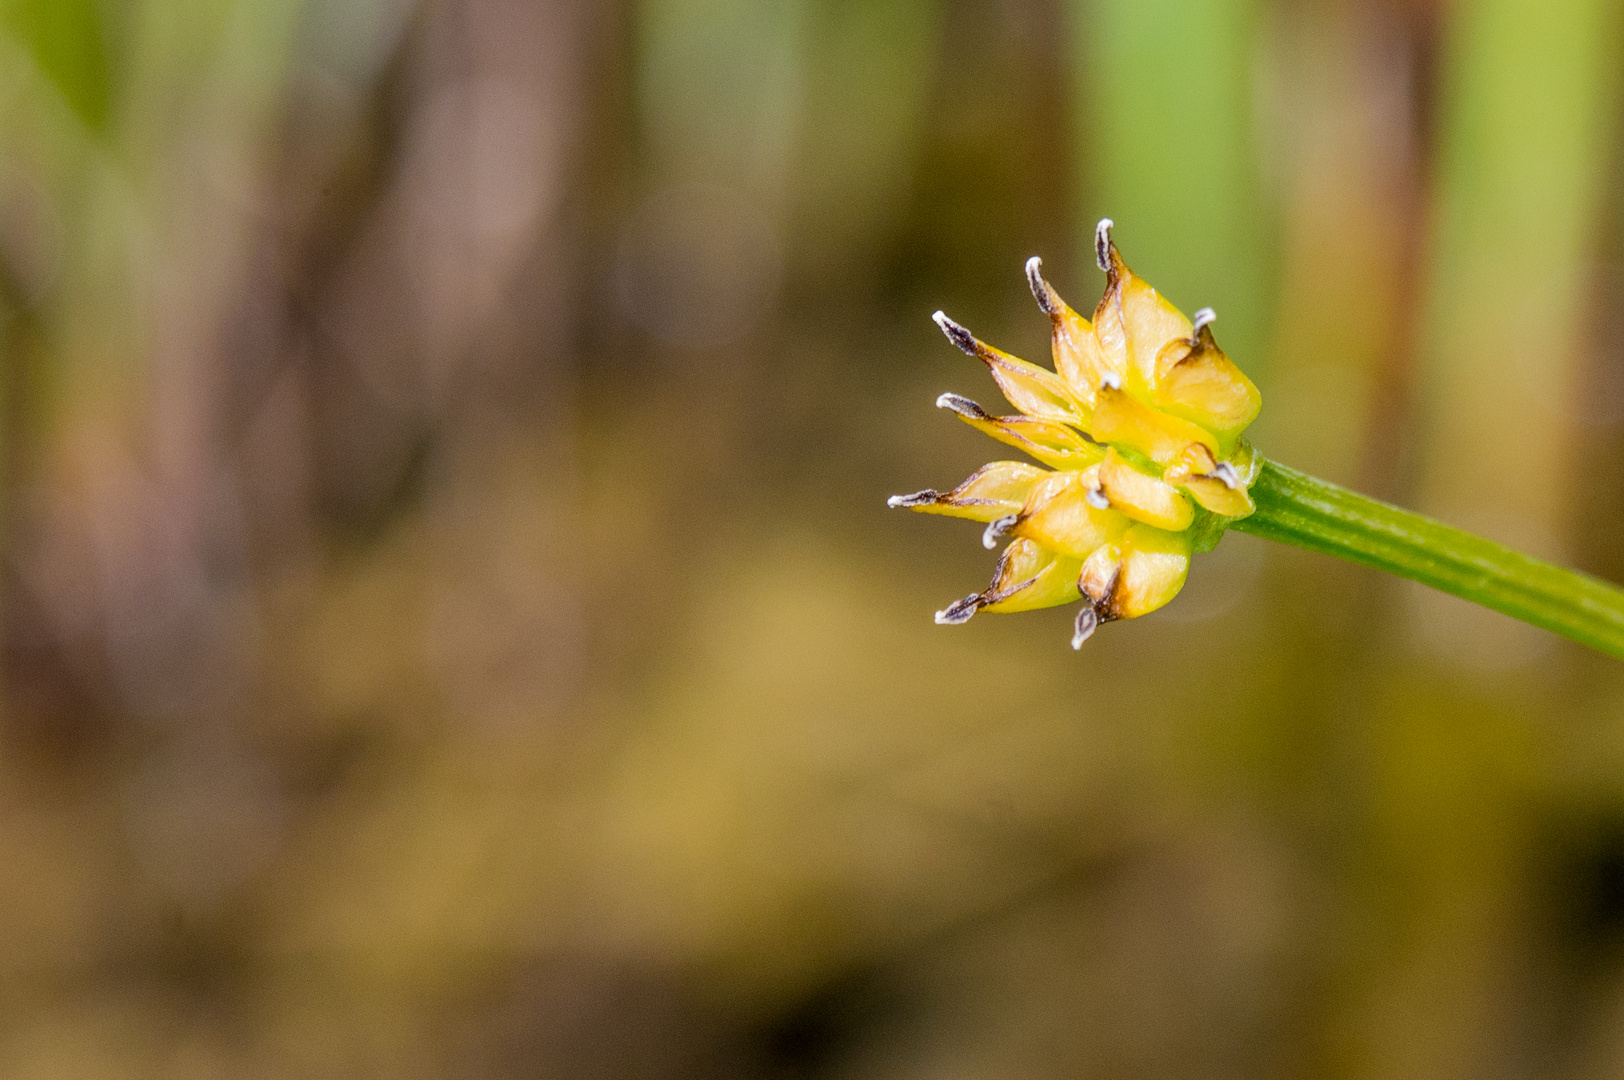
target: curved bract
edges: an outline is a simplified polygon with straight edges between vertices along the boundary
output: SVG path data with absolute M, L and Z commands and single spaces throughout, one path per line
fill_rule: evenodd
M 1096 230 L 1097 255 L 1108 284 L 1091 322 L 1069 307 L 1043 277 L 1037 257 L 1027 262 L 1027 277 L 1039 305 L 1052 321 L 1053 371 L 992 348 L 938 311 L 934 318 L 953 343 L 985 364 L 1018 415 L 997 417 L 957 394 L 942 394 L 937 403 L 971 425 L 1048 467 L 1016 461 L 994 461 L 948 492 L 929 490 L 889 499 L 890 506 L 986 521 L 985 546 L 1011 537 L 988 587 L 936 613 L 937 623 L 960 624 L 980 610 L 1017 612 L 1083 600 L 1072 642 L 1078 648 L 1101 622 L 1147 614 L 1170 601 L 1183 585 L 1192 553 L 1211 549 L 1229 524 L 1254 512 L 1250 491 L 1261 462 L 1241 436 L 1262 404 L 1257 389 L 1217 346 L 1212 331 L 1213 313 L 1205 308 L 1191 321 L 1127 268 L 1111 239 L 1108 218 Z

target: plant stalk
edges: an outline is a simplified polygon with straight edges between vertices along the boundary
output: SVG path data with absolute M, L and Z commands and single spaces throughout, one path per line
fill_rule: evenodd
M 1554 632 L 1624 660 L 1624 590 L 1575 571 L 1561 568 L 1428 518 L 1361 495 L 1268 460 L 1250 491 L 1258 510 L 1230 526 L 1239 531 L 1320 552 L 1417 581 Z

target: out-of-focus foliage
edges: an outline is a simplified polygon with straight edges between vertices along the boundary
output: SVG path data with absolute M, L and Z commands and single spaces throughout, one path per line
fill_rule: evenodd
M 1269 403 L 1249 435 L 1269 455 L 1614 578 L 1624 577 L 1624 341 L 1613 326 L 1624 262 L 1617 15 L 1601 1 L 805 0 L 5 0 L 0 5 L 0 359 L 5 561 L 0 594 L 0 1077 L 1100 1077 L 1618 1075 L 1624 1059 L 1624 681 L 1611 663 L 1344 566 L 1235 535 L 1197 562 L 1176 602 L 1070 653 L 1063 612 L 936 628 L 941 582 L 982 573 L 979 531 L 886 514 L 885 494 L 968 474 L 985 447 L 929 404 L 964 375 L 927 316 L 941 306 L 1024 355 L 1044 348 L 1018 268 L 1033 253 L 1067 296 L 1098 289 L 1085 225 L 1108 212 L 1136 266 L 1182 308 L 1217 307 L 1225 345 Z
M 1265 289 L 1266 253 L 1276 222 L 1263 213 L 1261 141 L 1266 134 L 1257 107 L 1259 68 L 1264 62 L 1267 7 L 1255 0 L 1146 0 L 1142 3 L 1084 2 L 1072 5 L 1072 42 L 1078 54 L 1076 144 L 1090 183 L 1082 189 L 1084 225 L 1105 214 L 1122 223 L 1120 239 L 1144 275 L 1170 296 L 1194 296 L 1223 314 L 1225 345 L 1238 354 L 1263 356 L 1271 307 Z
M 96 0 L 9 0 L 2 9 L 8 29 L 64 101 L 89 128 L 100 128 L 107 122 L 112 75 L 103 8 Z

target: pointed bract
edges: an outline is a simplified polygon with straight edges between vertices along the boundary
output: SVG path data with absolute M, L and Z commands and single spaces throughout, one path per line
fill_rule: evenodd
M 1126 530 L 1128 522 L 1124 515 L 1091 505 L 1088 494 L 1098 486 L 1096 469 L 1080 472 L 1058 472 L 1050 474 L 1034 486 L 1017 522 L 1010 531 L 1014 535 L 1032 540 L 1063 555 L 1083 559 L 1100 544 L 1108 542 Z
M 1050 316 L 1052 325 L 1051 344 L 1054 365 L 1057 372 L 1082 402 L 1092 404 L 1095 390 L 1105 378 L 1113 374 L 1120 380 L 1121 371 L 1109 368 L 1091 323 L 1071 308 L 1041 275 L 1041 260 L 1034 256 L 1026 266 L 1029 283 L 1041 309 Z
M 1021 511 L 1033 487 L 1043 478 L 1054 474 L 1024 462 L 1000 461 L 986 465 L 949 492 L 943 493 L 929 489 L 910 495 L 892 496 L 888 501 L 889 507 L 914 509 L 921 512 L 968 518 L 987 522 Z
M 988 611 L 1007 612 L 1034 610 L 1074 602 L 1080 598 L 1077 583 L 1080 560 L 1066 558 L 1030 540 L 1017 539 L 1008 546 L 1000 560 L 992 583 L 984 595 L 983 607 Z
M 1148 398 L 1154 389 L 1156 360 L 1164 346 L 1174 340 L 1188 339 L 1192 332 L 1191 323 L 1151 287 L 1131 272 L 1107 235 L 1104 261 L 1108 277 L 1107 290 L 1095 311 L 1094 330 L 1108 367 L 1120 375 L 1130 393 Z
M 1194 522 L 1194 508 L 1189 500 L 1169 484 L 1134 467 L 1112 448 L 1099 468 L 1099 483 L 1110 507 L 1141 523 L 1176 532 L 1186 529 Z
M 1208 447 L 1198 444 L 1191 444 L 1163 473 L 1164 480 L 1179 487 L 1186 492 L 1204 509 L 1221 517 L 1238 518 L 1249 516 L 1255 508 L 1247 487 L 1256 479 L 1257 461 L 1248 444 L 1243 443 L 1225 461 L 1219 462 Z
M 1019 411 L 1033 418 L 1080 425 L 1086 424 L 1087 408 L 1056 374 L 987 345 L 940 311 L 933 317 L 949 339 L 962 350 L 984 362 L 1007 399 Z
M 1112 614 L 1119 618 L 1134 618 L 1153 611 L 1169 602 L 1182 588 L 1190 563 L 1190 546 L 1188 538 L 1180 534 L 1166 532 L 1147 525 L 1135 525 L 1124 535 L 1122 543 L 1123 556 L 1120 572 L 1110 600 Z
M 1221 452 L 1226 452 L 1261 410 L 1261 397 L 1255 386 L 1216 345 L 1209 326 L 1202 326 L 1191 342 L 1175 342 L 1165 347 L 1158 361 L 1156 398 L 1159 405 L 1168 412 L 1202 426 L 1216 436 Z
M 1025 416 L 993 417 L 971 400 L 952 394 L 942 394 L 936 404 L 952 411 L 968 424 L 999 440 L 1022 450 L 1038 460 L 1057 469 L 1081 469 L 1100 461 L 1104 455 L 1105 448 L 1091 441 L 1069 425 Z
M 1157 411 L 1123 390 L 1106 387 L 1101 389 L 1096 399 L 1090 435 L 1100 442 L 1122 447 L 1148 459 L 1160 466 L 1166 466 L 1178 458 L 1190 445 L 1202 445 L 1216 453 L 1217 441 L 1213 435 L 1191 422 Z

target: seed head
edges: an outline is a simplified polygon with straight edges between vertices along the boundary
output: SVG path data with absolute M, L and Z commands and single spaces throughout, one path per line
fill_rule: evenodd
M 990 347 L 939 310 L 933 317 L 955 346 L 984 363 L 1017 414 L 997 418 L 968 398 L 945 392 L 936 402 L 973 427 L 1022 451 L 1048 468 L 1017 461 L 993 461 L 947 493 L 931 489 L 889 499 L 889 506 L 984 521 L 983 543 L 990 548 L 1010 536 L 987 589 L 954 602 L 935 615 L 938 623 L 959 625 L 981 610 L 1010 612 L 1082 601 L 1071 644 L 1077 649 L 1104 622 L 1146 614 L 1168 603 L 1183 586 L 1192 552 L 1210 550 L 1229 523 L 1253 512 L 1249 490 L 1262 464 L 1241 435 L 1261 409 L 1258 390 L 1218 347 L 1211 331 L 1217 315 L 1203 307 L 1191 322 L 1127 267 L 1112 240 L 1110 218 L 1096 228 L 1096 254 L 1108 284 L 1091 322 L 1070 308 L 1043 276 L 1041 259 L 1028 259 L 1025 275 L 1040 309 L 1051 318 L 1053 371 Z

